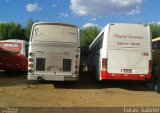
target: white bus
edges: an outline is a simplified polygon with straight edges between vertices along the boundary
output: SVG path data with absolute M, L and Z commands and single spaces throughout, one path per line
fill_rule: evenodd
M 89 72 L 94 75 L 95 75 L 98 80 L 142 80 L 140 81 L 146 80 L 150 80 L 151 76 L 151 46 L 151 34 L 149 25 L 135 24 L 130 24 L 116 23 L 114 24 L 109 24 L 104 28 L 90 45 L 89 48 Z
M 38 22 L 40 23 L 35 23 L 32 27 L 32 29 L 29 44 L 29 49 L 28 70 L 28 80 L 39 80 L 68 81 L 74 81 L 79 79 L 79 73 L 80 53 L 80 30 L 76 26 L 68 24 L 60 23 L 54 23 Z

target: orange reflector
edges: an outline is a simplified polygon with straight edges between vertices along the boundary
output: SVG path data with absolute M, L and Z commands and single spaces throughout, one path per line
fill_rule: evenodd
M 75 64 L 79 65 L 77 64 L 79 64 L 79 60 L 75 60 Z
M 33 64 L 29 64 L 28 66 L 32 68 L 33 66 Z

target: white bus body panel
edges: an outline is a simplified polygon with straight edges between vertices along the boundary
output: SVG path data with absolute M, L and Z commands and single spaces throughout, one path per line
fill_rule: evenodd
M 28 76 L 28 80 L 37 80 L 38 78 L 43 80 L 47 80 L 64 81 L 65 79 L 65 77 L 71 80 L 73 79 L 74 80 L 78 79 L 78 74 L 75 74 L 75 63 L 74 63 L 76 59 L 75 60 L 75 55 L 77 54 L 74 54 L 77 47 L 75 46 L 65 45 L 61 46 L 56 44 L 55 45 L 53 44 L 47 47 L 48 46 L 43 46 L 43 43 L 41 46 L 37 46 L 33 44 L 32 47 L 30 45 L 30 49 L 34 54 L 34 64 L 36 68 L 35 69 L 33 74 L 29 74 Z M 63 61 L 64 59 L 69 60 L 68 65 L 70 68 L 69 70 L 63 71 Z M 42 58 L 46 61 L 45 62 L 44 64 L 38 64 L 38 63 L 36 59 L 38 58 Z M 44 66 L 42 70 L 37 69 L 37 66 L 39 65 Z M 35 51 L 32 51 L 33 50 Z M 78 60 L 79 62 L 79 59 Z
M 116 25 L 112 25 L 109 27 L 108 44 L 108 72 L 111 73 L 122 73 L 141 74 L 147 74 L 149 71 L 149 60 L 151 60 L 151 42 L 149 28 L 143 25 L 134 24 L 136 25 L 124 24 L 122 25 L 120 24 Z M 125 72 L 123 71 L 127 70 L 127 69 L 131 71 Z
M 121 74 L 125 73 L 128 74 L 126 73 L 137 74 L 148 74 L 149 70 L 148 71 L 149 67 L 148 68 L 150 57 L 148 56 L 142 56 L 142 53 L 145 51 L 133 51 L 129 50 L 131 51 L 123 50 L 108 50 L 108 72 L 111 73 L 117 73 Z M 150 51 L 146 51 L 144 52 L 150 53 Z M 128 73 L 127 71 L 128 68 Z

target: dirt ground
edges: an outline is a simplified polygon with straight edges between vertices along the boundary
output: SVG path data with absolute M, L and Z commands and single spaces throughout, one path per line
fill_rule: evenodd
M 33 81 L 29 81 L 26 79 L 26 75 L 19 74 L 19 75 L 12 73 L 14 74 L 8 74 L 8 75 L 3 72 L 0 72 L 0 107 L 8 106 L 13 107 L 134 107 L 132 106 L 141 107 L 155 107 L 160 106 L 160 94 L 150 90 L 150 89 L 143 85 L 139 83 L 133 82 L 111 82 L 105 81 L 101 83 L 99 83 L 90 78 L 86 73 L 81 74 L 81 78 L 80 81 L 74 82 L 47 82 Z

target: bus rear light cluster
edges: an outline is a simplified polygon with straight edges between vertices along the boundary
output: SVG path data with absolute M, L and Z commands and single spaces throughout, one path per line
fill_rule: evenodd
M 105 71 L 107 70 L 107 58 L 103 58 L 102 61 L 102 70 Z
M 76 76 L 78 73 L 78 69 L 79 65 L 78 67 L 79 61 L 80 60 L 75 60 L 75 72 Z
M 29 57 L 28 62 L 29 60 L 28 69 L 29 67 L 28 71 L 29 73 L 33 73 L 33 69 L 34 65 L 33 66 L 34 58 L 33 60 L 34 54 L 35 53 L 30 52 L 29 55 L 30 59 Z
M 28 69 L 29 67 L 28 71 L 29 73 L 33 73 L 33 64 L 28 64 Z
M 74 60 L 75 64 L 75 70 L 74 74 L 77 75 L 79 72 L 78 68 L 79 70 L 79 60 L 80 54 L 79 56 L 80 49 L 79 48 L 75 48 L 74 52 L 75 50 L 74 56 L 75 54 L 75 62 Z

